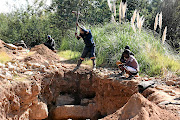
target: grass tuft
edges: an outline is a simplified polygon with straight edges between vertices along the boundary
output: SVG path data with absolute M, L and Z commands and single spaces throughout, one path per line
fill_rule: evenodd
M 5 52 L 0 52 L 0 63 L 4 63 L 11 60 L 11 57 Z

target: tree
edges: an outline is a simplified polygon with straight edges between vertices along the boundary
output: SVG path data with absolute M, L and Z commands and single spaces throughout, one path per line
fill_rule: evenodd
M 163 13 L 163 27 L 166 26 L 168 26 L 167 37 L 168 41 L 167 41 L 170 45 L 174 47 L 178 47 L 179 45 L 180 39 L 179 41 L 180 35 L 179 29 L 180 23 L 180 1 L 178 0 L 174 0 L 170 1 L 168 0 L 164 0 L 162 4 L 161 9 Z

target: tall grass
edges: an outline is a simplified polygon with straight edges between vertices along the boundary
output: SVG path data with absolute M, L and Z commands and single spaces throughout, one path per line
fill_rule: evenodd
M 166 70 L 172 71 L 180 75 L 180 60 L 179 58 L 175 60 L 174 61 L 174 56 L 169 54 L 167 48 L 163 47 L 160 41 L 155 39 L 152 33 L 153 32 L 146 32 L 146 31 L 142 29 L 141 34 L 137 33 L 134 32 L 132 28 L 130 23 L 120 24 L 119 24 L 110 23 L 103 26 L 102 25 L 98 25 L 90 27 L 91 30 L 96 44 L 97 65 L 102 66 L 113 67 L 117 66 L 115 64 L 117 60 L 119 60 L 123 51 L 124 51 L 124 46 L 129 45 L 132 52 L 134 53 L 137 60 L 140 65 L 140 73 L 147 74 L 151 76 L 158 75 L 163 75 L 163 72 Z M 70 32 L 69 36 L 66 38 L 62 39 L 62 44 L 60 50 L 69 50 L 67 49 L 74 51 L 82 52 L 84 46 L 83 41 L 84 40 L 79 40 L 79 41 L 74 38 L 73 32 Z

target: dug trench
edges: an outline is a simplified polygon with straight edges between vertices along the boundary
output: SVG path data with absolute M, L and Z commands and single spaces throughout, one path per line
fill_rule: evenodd
M 134 80 L 116 80 L 112 78 L 106 78 L 97 75 L 91 72 L 84 70 L 82 70 L 75 73 L 66 71 L 57 72 L 48 74 L 42 78 L 41 88 L 41 92 L 38 96 L 39 100 L 47 104 L 49 113 L 47 120 L 64 120 L 70 118 L 74 120 L 88 119 L 95 120 L 102 118 L 108 115 L 113 113 L 120 108 L 126 104 L 132 95 L 138 91 L 137 88 L 138 83 Z

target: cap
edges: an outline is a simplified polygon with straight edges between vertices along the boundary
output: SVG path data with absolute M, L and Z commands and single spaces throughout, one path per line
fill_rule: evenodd
M 48 38 L 51 38 L 51 35 L 48 35 Z
M 131 48 L 127 45 L 126 47 L 125 45 L 125 49 L 129 49 Z

